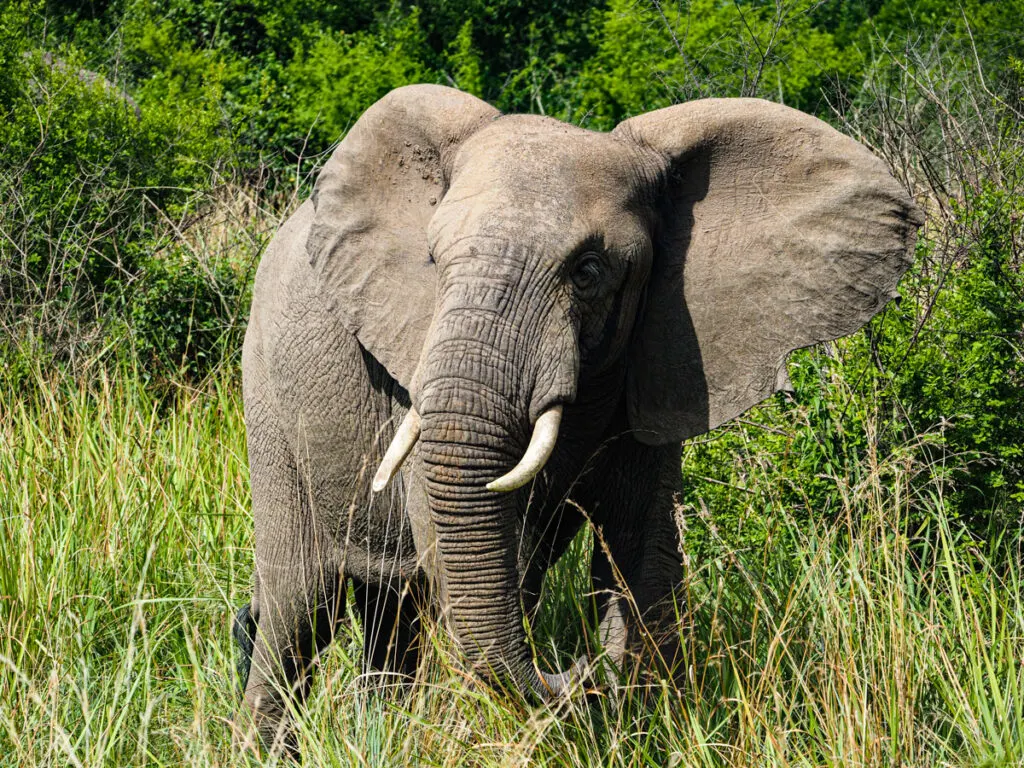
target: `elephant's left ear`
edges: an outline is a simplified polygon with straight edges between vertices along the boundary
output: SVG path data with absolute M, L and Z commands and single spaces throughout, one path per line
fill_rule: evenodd
M 649 443 L 677 441 L 709 430 L 745 411 L 787 383 L 784 358 L 793 350 L 854 332 L 895 296 L 897 280 L 909 266 L 921 214 L 884 164 L 863 146 L 814 117 L 783 106 L 756 99 L 709 99 L 679 105 L 629 119 L 617 127 L 614 134 L 642 146 L 657 169 L 660 210 L 654 233 L 654 257 L 644 310 L 636 325 L 628 375 L 628 414 L 637 439 Z
M 322 295 L 344 325 L 399 383 L 409 389 L 434 308 L 435 276 L 427 244 L 427 225 L 448 187 L 450 165 L 461 143 L 481 126 L 501 114 L 496 109 L 470 94 L 437 85 L 412 85 L 396 89 L 370 107 L 354 125 L 320 173 L 312 193 L 315 211 L 306 246 Z

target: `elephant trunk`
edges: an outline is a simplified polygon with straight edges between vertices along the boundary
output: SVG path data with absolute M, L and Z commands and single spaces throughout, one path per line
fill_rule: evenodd
M 419 451 L 432 518 L 436 529 L 452 630 L 473 667 L 488 677 L 507 676 L 522 688 L 533 688 L 536 675 L 523 628 L 518 559 L 519 519 L 514 496 L 485 488 L 488 481 L 505 472 L 510 465 L 509 455 L 466 438 L 487 428 L 477 420 L 454 414 L 427 411 L 423 416 Z
M 525 566 L 523 521 L 525 496 L 493 482 L 517 472 L 536 472 L 557 436 L 558 405 L 544 413 L 557 412 L 534 431 L 521 415 L 527 410 L 513 405 L 506 394 L 483 384 L 460 370 L 468 359 L 480 364 L 479 348 L 470 355 L 446 355 L 433 366 L 429 359 L 417 401 L 420 422 L 418 457 L 436 533 L 451 628 L 474 669 L 491 679 L 503 677 L 512 681 L 521 692 L 545 699 L 561 693 L 570 681 L 570 674 L 548 675 L 538 672 L 525 635 L 520 589 Z M 531 431 L 541 433 L 531 440 Z

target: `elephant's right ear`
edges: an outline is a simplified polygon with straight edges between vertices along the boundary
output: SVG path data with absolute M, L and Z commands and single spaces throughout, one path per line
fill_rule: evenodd
M 500 112 L 470 94 L 437 85 L 414 85 L 396 89 L 368 109 L 348 133 L 321 172 L 313 190 L 314 219 L 305 245 L 322 294 L 345 326 L 402 386 L 409 387 L 432 315 L 436 279 L 427 244 L 427 225 L 448 187 L 450 163 L 461 142 Z

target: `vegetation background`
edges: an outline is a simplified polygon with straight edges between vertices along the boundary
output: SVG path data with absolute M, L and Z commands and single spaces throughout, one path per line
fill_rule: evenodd
M 702 96 L 761 96 L 816 114 L 880 153 L 927 213 L 914 267 L 901 284 L 902 298 L 856 336 L 793 356 L 794 394 L 781 395 L 686 449 L 679 513 L 689 572 L 679 626 L 687 653 L 686 684 L 641 694 L 621 680 L 619 693 L 537 710 L 508 693 L 468 685 L 442 633 L 433 633 L 430 655 L 413 689 L 381 692 L 365 685 L 355 619 L 330 654 L 298 723 L 301 746 L 312 765 L 1024 765 L 1024 593 L 1021 586 L 1024 518 L 1024 133 L 1024 0 L 425 0 L 418 4 L 372 0 L 8 0 L 0 5 L 0 766 L 245 765 L 248 758 L 231 752 L 228 719 L 237 699 L 228 621 L 249 585 L 251 526 L 237 362 L 253 269 L 275 229 L 307 193 L 317 169 L 361 112 L 391 88 L 415 81 L 455 85 L 510 111 L 539 112 L 602 131 L 633 114 Z M 548 599 L 532 635 L 552 664 L 591 644 L 582 539 L 549 577 Z

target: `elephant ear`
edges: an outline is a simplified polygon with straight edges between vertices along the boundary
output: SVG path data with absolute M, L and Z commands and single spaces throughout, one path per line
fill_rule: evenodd
M 813 117 L 780 105 L 756 99 L 707 99 L 667 108 L 624 121 L 613 132 L 649 150 L 660 168 L 660 212 L 654 231 L 654 258 L 644 308 L 634 333 L 627 383 L 628 415 L 638 441 L 655 444 L 682 440 L 714 428 L 788 385 L 784 360 L 790 351 L 854 332 L 895 296 L 897 281 L 910 264 L 921 214 L 882 162 L 860 144 Z
M 436 279 L 427 244 L 427 224 L 447 189 L 452 159 L 462 141 L 500 112 L 479 99 L 454 89 L 432 85 L 414 85 L 396 89 L 369 108 L 354 125 L 320 173 L 312 197 L 315 213 L 305 246 L 323 297 L 345 326 L 402 386 L 409 388 L 433 312 Z

